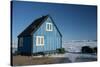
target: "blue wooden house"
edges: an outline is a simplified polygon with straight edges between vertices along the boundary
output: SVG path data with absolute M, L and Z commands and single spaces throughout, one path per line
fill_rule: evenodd
M 62 48 L 62 36 L 59 30 L 53 20 L 51 16 L 49 15 L 45 15 L 47 16 L 43 16 L 39 18 L 34 21 L 22 32 L 18 35 L 18 52 L 22 54 L 35 54 L 40 52 L 47 53 L 51 53 L 56 52 L 58 48 Z

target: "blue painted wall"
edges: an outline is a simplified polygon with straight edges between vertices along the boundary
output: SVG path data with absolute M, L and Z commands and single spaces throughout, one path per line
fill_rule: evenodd
M 42 52 L 47 51 L 56 50 L 57 48 L 61 48 L 62 46 L 62 42 L 61 44 L 62 39 L 58 31 L 55 26 L 52 22 L 51 18 L 47 18 L 47 19 L 40 27 L 34 34 L 33 32 L 33 51 L 31 52 L 36 53 L 36 52 L 40 52 L 44 51 Z M 44 36 L 44 46 L 36 46 L 36 36 Z M 52 23 L 53 25 L 53 31 L 46 31 L 46 24 L 49 20 L 49 23 Z
M 26 36 L 28 37 L 23 37 L 23 43 L 22 47 L 19 47 L 18 50 L 20 52 L 26 53 L 30 53 L 31 51 L 32 44 L 32 40 L 31 36 Z
M 23 37 L 23 46 L 18 48 L 18 51 L 24 53 L 32 53 L 30 52 L 35 53 L 39 52 L 43 52 L 47 51 L 45 52 L 55 50 L 58 48 L 61 48 L 62 46 L 62 38 L 59 33 L 52 21 L 51 18 L 47 18 L 47 20 L 45 20 L 43 24 L 38 28 L 36 32 L 33 33 L 33 36 L 27 36 Z M 36 46 L 36 36 L 44 36 L 44 46 Z M 46 31 L 46 23 L 49 23 L 47 22 L 52 23 L 53 27 L 52 25 L 53 28 L 53 31 Z

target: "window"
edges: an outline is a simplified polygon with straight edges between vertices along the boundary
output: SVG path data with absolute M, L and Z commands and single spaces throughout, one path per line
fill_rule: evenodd
M 24 46 L 23 45 L 23 39 L 24 38 L 20 37 L 19 42 L 20 47 Z
M 46 23 L 46 31 L 53 31 L 53 28 L 52 23 Z
M 36 46 L 44 46 L 44 36 L 36 36 Z

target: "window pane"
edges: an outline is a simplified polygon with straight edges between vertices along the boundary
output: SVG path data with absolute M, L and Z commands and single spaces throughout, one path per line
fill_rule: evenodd
M 49 30 L 51 30 L 51 24 L 48 26 L 50 26 Z
M 46 26 L 46 31 L 52 31 L 53 30 L 52 26 L 53 28 L 52 23 L 47 23 Z
M 38 36 L 38 44 L 40 44 L 40 38 Z
M 41 38 L 41 44 L 43 44 L 43 38 Z
M 47 28 L 49 31 L 49 24 L 47 24 Z
M 36 46 L 43 46 L 44 44 L 44 36 L 37 36 L 36 39 L 37 37 L 36 42 Z
M 23 38 L 21 36 L 20 41 L 20 46 L 23 46 Z
M 50 31 L 52 31 L 52 24 L 50 24 Z

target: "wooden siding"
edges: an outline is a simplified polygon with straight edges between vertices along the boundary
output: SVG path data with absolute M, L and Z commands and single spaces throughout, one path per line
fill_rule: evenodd
M 32 40 L 31 36 L 26 36 L 28 37 L 23 37 L 23 46 L 19 47 L 18 51 L 20 51 L 22 53 L 31 53 L 32 49 L 31 50 L 32 46 Z
M 33 53 L 40 52 L 48 51 L 55 50 L 58 48 L 61 48 L 62 46 L 61 39 L 62 41 L 60 34 L 59 35 L 58 31 L 52 22 L 50 18 L 48 18 L 40 27 L 34 34 L 33 32 Z M 36 36 L 44 36 L 44 46 L 36 46 Z M 53 27 L 53 31 L 46 31 L 46 24 L 47 22 L 52 23 Z

